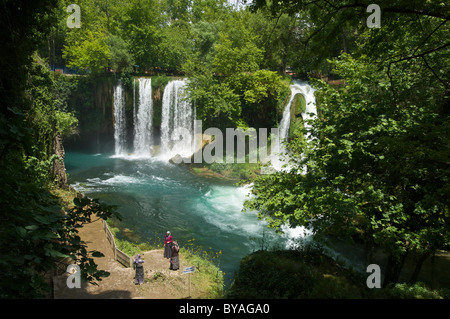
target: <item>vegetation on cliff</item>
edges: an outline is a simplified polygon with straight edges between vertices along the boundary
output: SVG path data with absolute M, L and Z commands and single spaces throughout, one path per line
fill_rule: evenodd
M 112 214 L 112 208 L 87 199 L 76 199 L 73 207 L 69 210 L 51 191 L 55 184 L 54 162 L 63 160 L 54 154 L 55 138 L 60 134 L 71 132 L 77 120 L 63 108 L 64 103 L 55 84 L 55 75 L 49 71 L 48 67 L 35 52 L 45 41 L 55 18 L 53 8 L 57 5 L 56 1 L 39 1 L 35 2 L 21 1 L 8 2 L 1 9 L 1 20 L 10 22 L 1 31 L 2 45 L 0 51 L 1 60 L 0 67 L 0 103 L 1 107 L 0 120 L 0 178 L 1 182 L 0 203 L 1 208 L 0 237 L 0 298 L 33 298 L 48 295 L 50 287 L 45 279 L 52 275 L 61 259 L 68 257 L 75 263 L 80 263 L 85 279 L 98 278 L 104 274 L 95 268 L 76 232 L 81 223 L 89 221 L 91 214 L 104 218 Z

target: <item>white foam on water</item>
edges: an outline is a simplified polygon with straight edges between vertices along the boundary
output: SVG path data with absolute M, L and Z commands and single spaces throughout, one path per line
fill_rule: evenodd
M 287 249 L 294 248 L 294 249 L 298 247 L 299 245 L 298 240 L 303 239 L 309 239 L 313 237 L 311 235 L 314 233 L 310 230 L 302 226 L 299 226 L 292 228 L 286 224 L 281 226 L 281 231 L 282 229 L 283 233 L 282 237 L 285 238 L 286 242 L 286 247 Z
M 202 216 L 206 222 L 214 226 L 227 233 L 240 234 L 246 237 L 252 236 L 259 237 L 262 233 L 267 224 L 263 221 L 259 221 L 256 216 L 256 212 L 250 212 L 246 213 L 242 212 L 244 202 L 249 191 L 248 187 L 220 186 L 213 186 L 203 195 L 203 199 L 206 203 L 200 205 L 204 205 L 207 207 L 199 207 L 198 211 L 203 211 Z
M 87 181 L 90 182 L 85 184 L 89 186 L 102 185 L 121 185 L 134 184 L 143 183 L 141 182 L 143 181 L 138 178 L 130 176 L 122 175 L 118 174 L 120 175 L 114 175 L 113 177 L 106 179 L 103 180 L 99 178 L 95 178 L 87 179 Z

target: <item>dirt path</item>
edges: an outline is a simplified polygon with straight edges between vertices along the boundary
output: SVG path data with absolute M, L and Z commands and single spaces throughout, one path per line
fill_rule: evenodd
M 68 274 L 53 277 L 54 291 L 54 299 L 93 299 L 97 298 L 108 299 L 131 299 L 135 298 L 156 299 L 176 299 L 188 297 L 187 276 L 182 274 L 183 264 L 182 256 L 180 256 L 180 269 L 176 271 L 169 270 L 169 260 L 163 257 L 163 250 L 156 250 L 144 252 L 143 257 L 145 261 L 144 266 L 145 279 L 143 285 L 134 285 L 134 278 L 135 271 L 131 268 L 127 268 L 123 266 L 118 262 L 114 260 L 113 252 L 107 240 L 101 220 L 98 220 L 84 226 L 80 231 L 80 236 L 82 240 L 86 242 L 88 251 L 96 250 L 103 253 L 105 257 L 95 257 L 93 258 L 99 270 L 104 270 L 109 272 L 110 276 L 96 282 L 98 285 L 89 284 L 82 282 L 80 288 L 68 288 L 66 282 Z

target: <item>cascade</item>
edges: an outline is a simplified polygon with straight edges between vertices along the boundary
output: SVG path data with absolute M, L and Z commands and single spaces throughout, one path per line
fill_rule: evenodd
M 290 87 L 291 91 L 291 96 L 284 110 L 282 118 L 279 127 L 279 143 L 278 147 L 279 153 L 274 156 L 270 155 L 271 161 L 271 165 L 275 170 L 280 171 L 289 170 L 289 156 L 286 152 L 286 147 L 285 143 L 288 139 L 291 120 L 291 107 L 296 94 L 302 94 L 305 99 L 305 112 L 302 113 L 303 122 L 307 132 L 305 137 L 306 141 L 310 141 L 309 131 L 310 125 L 307 121 L 316 117 L 317 113 L 314 92 L 315 91 L 308 83 L 304 82 L 295 81 Z M 288 240 L 286 247 L 294 248 L 299 246 L 300 243 L 295 240 L 302 238 L 307 241 L 311 240 L 312 231 L 302 226 L 298 226 L 292 229 L 287 223 L 281 227 L 285 236 Z M 303 173 L 307 170 L 303 167 Z
M 298 83 L 294 85 L 298 85 L 305 99 L 306 104 L 306 108 L 304 113 L 302 113 L 305 128 L 307 129 L 307 134 L 305 137 L 307 141 L 310 141 L 311 139 L 310 135 L 309 130 L 311 126 L 308 122 L 308 120 L 311 120 L 317 117 L 317 113 L 315 96 L 314 95 L 315 89 L 312 88 L 308 83 L 302 82 L 296 82 Z
M 290 99 L 288 102 L 284 110 L 282 118 L 279 127 L 279 152 L 278 156 L 272 157 L 271 160 L 272 167 L 278 171 L 281 171 L 288 168 L 288 157 L 286 153 L 286 148 L 285 143 L 288 139 L 291 119 L 291 107 L 296 94 L 301 94 L 304 96 L 306 104 L 306 108 L 304 113 L 302 113 L 305 128 L 309 129 L 310 126 L 307 121 L 314 118 L 317 114 L 315 101 L 314 90 L 308 83 L 304 82 L 294 81 L 294 84 L 290 85 L 291 93 Z M 307 133 L 306 140 L 309 140 L 309 133 Z M 283 168 L 284 164 L 287 167 Z
M 138 89 L 138 98 L 137 109 L 134 110 L 134 139 L 133 143 L 134 149 L 134 155 L 147 157 L 151 155 L 150 152 L 153 143 L 152 136 L 152 131 L 153 127 L 152 123 L 153 115 L 152 89 L 151 84 L 151 78 L 142 78 L 144 77 L 138 79 L 139 86 Z
M 169 159 L 178 154 L 183 157 L 187 157 L 193 154 L 195 149 L 194 126 L 195 111 L 190 102 L 186 100 L 184 94 L 185 80 L 173 80 L 168 83 L 164 90 L 162 105 L 161 134 L 160 157 L 165 159 Z
M 122 83 L 120 81 L 114 88 L 113 100 L 114 112 L 114 129 L 115 151 L 115 156 L 126 154 L 126 127 L 125 104 L 125 100 Z

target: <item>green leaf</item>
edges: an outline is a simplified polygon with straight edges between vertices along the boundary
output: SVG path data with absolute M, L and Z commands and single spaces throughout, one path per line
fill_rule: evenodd
M 34 231 L 38 229 L 40 227 L 37 225 L 28 225 L 30 226 L 26 226 L 25 229 L 27 229 L 29 231 Z
M 15 229 L 17 233 L 18 233 L 20 237 L 26 237 L 27 233 L 26 229 L 23 227 L 16 226 Z

